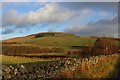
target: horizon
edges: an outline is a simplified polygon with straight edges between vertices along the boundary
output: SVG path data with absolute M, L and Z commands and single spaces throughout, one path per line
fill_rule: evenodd
M 24 2 L 20 2 L 22 3 L 16 2 L 11 2 L 7 3 L 3 2 L 2 9 L 2 16 L 0 16 L 1 19 L 2 17 L 2 28 L 0 28 L 0 29 L 2 32 L 0 35 L 1 36 L 0 40 L 3 40 L 12 38 L 16 37 L 20 37 L 41 32 L 47 32 L 51 31 L 56 32 L 63 32 L 73 34 L 79 36 L 102 36 L 113 37 L 117 38 L 118 36 L 118 3 L 116 2 L 100 2 L 102 3 L 96 2 L 71 2 L 73 3 L 67 2 Z

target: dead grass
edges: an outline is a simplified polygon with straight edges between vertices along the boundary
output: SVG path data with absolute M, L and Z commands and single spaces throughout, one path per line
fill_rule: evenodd
M 84 77 L 89 78 L 109 78 L 110 76 L 109 75 L 113 73 L 115 70 L 115 66 L 117 63 L 117 58 L 108 58 L 110 59 L 106 58 L 105 57 L 106 61 L 104 62 L 99 62 L 99 63 L 92 66 L 91 67 L 92 63 L 87 64 L 85 63 L 81 65 L 79 65 L 76 69 L 75 73 L 77 76 L 78 77 L 79 76 L 81 78 L 86 78 Z
M 76 69 L 74 71 L 66 70 L 62 70 L 62 71 L 59 75 L 60 77 L 69 78 L 73 77 L 74 78 L 111 78 L 114 76 L 110 76 L 116 71 L 116 67 L 115 67 L 118 62 L 117 63 L 118 59 L 117 61 L 118 58 L 117 55 L 111 55 L 113 56 L 106 57 L 102 57 L 101 61 L 100 59 L 99 62 L 93 65 L 93 63 L 91 62 L 83 62 L 82 64 L 78 65 Z

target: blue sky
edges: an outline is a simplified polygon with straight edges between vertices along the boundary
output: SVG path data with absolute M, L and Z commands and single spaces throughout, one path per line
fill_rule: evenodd
M 108 36 L 112 36 L 116 37 L 118 32 L 117 18 L 118 16 L 118 3 L 114 2 L 37 2 L 39 3 L 33 2 L 8 2 L 3 2 L 2 7 L 2 32 L 3 38 L 0 39 L 8 39 L 13 37 L 24 36 L 40 32 L 56 31 L 63 32 L 72 33 L 81 36 L 104 36 L 102 35 Z

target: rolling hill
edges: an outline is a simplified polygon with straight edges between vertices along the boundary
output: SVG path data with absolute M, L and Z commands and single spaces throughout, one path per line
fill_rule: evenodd
M 14 42 L 16 43 L 25 44 L 33 46 L 61 46 L 65 47 L 66 45 L 66 47 L 71 46 L 92 46 L 96 40 L 98 38 L 94 37 L 88 37 L 90 36 L 86 37 L 83 37 L 77 36 L 73 34 L 71 34 L 60 32 L 46 32 L 42 33 L 39 33 L 26 36 L 22 37 L 18 37 L 5 40 L 3 40 L 3 43 L 10 43 Z

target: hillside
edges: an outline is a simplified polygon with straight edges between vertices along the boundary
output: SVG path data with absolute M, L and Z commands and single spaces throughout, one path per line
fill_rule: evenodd
M 8 43 L 12 42 L 31 45 L 48 46 L 91 46 L 95 43 L 93 42 L 98 38 L 94 37 L 82 37 L 71 34 L 60 32 L 45 32 L 43 33 L 39 33 L 26 36 L 22 37 L 18 37 L 5 40 L 3 40 L 3 43 Z

